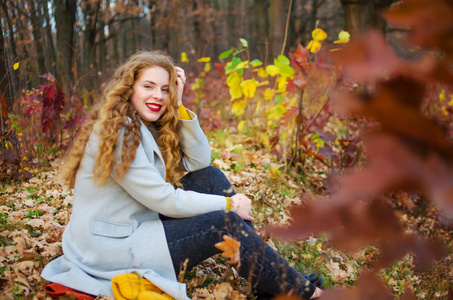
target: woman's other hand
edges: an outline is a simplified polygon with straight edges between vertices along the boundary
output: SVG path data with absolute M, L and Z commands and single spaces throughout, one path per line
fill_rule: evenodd
M 244 220 L 249 221 L 253 221 L 254 219 L 252 216 L 252 210 L 251 201 L 249 198 L 242 194 L 235 194 L 234 196 L 230 197 L 231 205 L 231 211 L 235 212 L 236 213 Z
M 186 80 L 186 78 L 185 73 L 183 69 L 179 67 L 175 67 L 175 69 L 177 77 L 177 103 L 179 107 L 182 103 L 182 98 L 184 87 Z

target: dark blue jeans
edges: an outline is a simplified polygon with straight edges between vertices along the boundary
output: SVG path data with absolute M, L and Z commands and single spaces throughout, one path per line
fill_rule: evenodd
M 292 292 L 309 299 L 314 292 L 315 286 L 322 286 L 322 280 L 315 273 L 300 274 L 293 268 L 265 242 L 257 235 L 250 222 L 242 220 L 236 213 L 229 211 L 216 211 L 190 218 L 178 219 L 161 216 L 163 223 L 167 240 L 175 271 L 177 275 L 183 262 L 188 259 L 187 269 L 189 270 L 204 260 L 220 252 L 214 245 L 218 242 L 223 241 L 223 235 L 230 235 L 241 243 L 240 250 L 241 264 L 238 271 L 241 276 L 247 280 L 257 294 L 259 299 L 269 298 L 273 296 Z M 205 169 L 188 174 L 181 180 L 185 190 L 190 190 L 202 193 L 230 196 L 236 194 L 228 180 L 221 171 L 214 167 L 209 167 Z

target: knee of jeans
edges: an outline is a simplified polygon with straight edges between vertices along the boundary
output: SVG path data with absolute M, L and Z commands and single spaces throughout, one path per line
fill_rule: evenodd
M 219 169 L 211 165 L 207 167 L 193 172 L 193 173 L 197 173 L 197 174 L 206 176 L 210 177 L 214 176 L 219 175 L 219 172 L 222 173 Z
M 245 223 L 242 219 L 237 213 L 230 211 L 218 210 L 220 211 L 215 211 L 210 213 L 209 218 L 210 222 L 214 225 L 214 224 L 225 229 L 228 233 L 233 233 L 238 229 L 242 228 L 245 224 Z
M 255 231 L 249 227 L 247 224 L 237 213 L 230 211 L 223 211 L 223 215 L 225 224 L 225 227 L 228 233 L 234 236 L 235 238 L 240 239 L 244 236 L 248 236 L 248 234 Z

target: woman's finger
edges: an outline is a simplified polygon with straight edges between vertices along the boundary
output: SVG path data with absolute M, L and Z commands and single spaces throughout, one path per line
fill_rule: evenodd
M 175 68 L 177 75 L 177 79 L 181 80 L 184 85 L 186 81 L 186 78 L 185 73 L 183 69 L 179 67 L 175 67 Z

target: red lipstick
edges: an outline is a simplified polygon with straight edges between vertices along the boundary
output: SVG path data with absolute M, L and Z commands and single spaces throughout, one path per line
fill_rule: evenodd
M 154 112 L 159 112 L 161 110 L 162 106 L 162 105 L 154 103 L 150 103 L 145 105 L 149 108 L 148 109 Z

